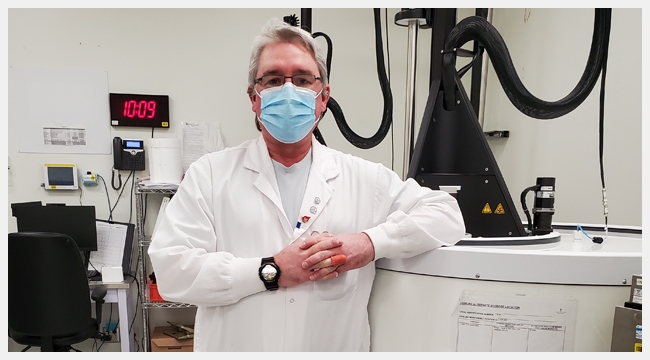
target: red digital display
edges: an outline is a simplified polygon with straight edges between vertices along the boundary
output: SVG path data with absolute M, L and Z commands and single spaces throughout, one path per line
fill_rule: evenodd
M 155 117 L 156 107 L 156 101 L 144 101 L 126 100 L 124 104 L 123 116 L 129 118 L 137 118 L 142 119 L 146 118 L 150 119 Z
M 110 93 L 109 96 L 111 121 L 111 125 L 116 126 L 156 127 L 169 128 L 169 96 L 163 95 L 129 94 L 115 93 Z

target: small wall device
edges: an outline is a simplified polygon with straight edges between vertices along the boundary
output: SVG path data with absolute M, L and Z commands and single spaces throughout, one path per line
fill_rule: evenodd
M 44 179 L 45 177 L 44 188 L 47 190 L 78 190 L 77 168 L 75 164 L 44 164 Z

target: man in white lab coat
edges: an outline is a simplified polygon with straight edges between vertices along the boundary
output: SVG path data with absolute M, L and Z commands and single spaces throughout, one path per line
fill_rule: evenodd
M 260 137 L 232 148 L 205 155 L 190 166 L 177 192 L 167 206 L 155 231 L 148 251 L 161 295 L 165 300 L 196 304 L 194 351 L 369 351 L 370 334 L 367 307 L 375 273 L 374 261 L 383 257 L 393 258 L 408 257 L 443 246 L 451 246 L 461 239 L 466 230 L 456 199 L 444 192 L 421 187 L 413 180 L 402 181 L 394 172 L 381 165 L 325 147 L 316 141 L 312 134 L 326 109 L 330 88 L 328 84 L 324 57 L 309 33 L 278 20 L 271 20 L 255 40 L 251 57 L 248 93 L 262 133 Z

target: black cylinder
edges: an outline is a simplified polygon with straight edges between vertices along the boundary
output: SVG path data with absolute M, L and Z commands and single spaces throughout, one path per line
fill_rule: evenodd
M 301 8 L 301 23 L 300 25 L 302 29 L 310 33 L 312 33 L 312 9 L 310 8 Z
M 554 213 L 555 183 L 555 178 L 547 177 L 538 177 L 536 185 L 537 187 L 533 210 L 533 224 L 532 235 L 540 235 L 547 234 L 553 231 L 552 226 L 552 217 Z

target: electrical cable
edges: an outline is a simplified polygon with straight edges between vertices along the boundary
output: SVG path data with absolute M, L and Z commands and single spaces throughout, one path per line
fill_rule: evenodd
M 120 189 L 122 186 L 121 175 L 119 171 L 119 169 L 115 169 L 113 166 L 112 171 L 111 185 L 114 190 L 120 190 Z M 118 177 L 118 185 L 116 188 L 115 183 L 115 171 L 117 171 Z
M 533 191 L 538 189 L 538 186 L 534 185 L 536 186 L 531 186 L 527 188 L 521 193 L 520 198 L 521 203 L 522 207 L 527 219 L 527 232 L 532 232 L 532 223 L 531 216 L 526 204 L 526 196 L 529 191 Z
M 96 269 L 96 267 L 91 263 L 93 262 L 88 261 L 88 263 L 94 270 L 94 271 L 98 272 L 100 271 Z
M 146 206 L 147 204 L 148 194 L 145 194 L 144 200 L 141 211 L 142 219 L 142 220 L 143 227 L 146 221 L 147 211 Z
M 137 310 L 141 300 L 141 294 L 139 286 L 139 282 L 137 280 L 134 276 L 130 274 L 126 274 L 126 276 L 129 276 L 133 278 L 133 282 L 135 282 L 137 289 L 138 300 L 137 300 L 136 304 L 136 308 L 134 312 L 133 320 L 132 320 L 130 325 L 129 326 L 129 333 L 131 333 L 133 328 L 133 326 L 137 316 Z M 139 262 L 140 258 L 139 254 L 138 256 L 138 260 L 136 264 Z
M 114 210 L 119 202 L 120 199 L 123 192 L 126 187 L 126 183 L 128 183 L 129 179 L 134 175 L 135 171 L 136 170 L 132 170 L 126 180 L 124 186 L 121 187 L 121 189 L 120 193 L 119 193 L 115 203 L 111 209 L 111 215 Z
M 108 323 L 111 323 L 112 322 L 112 318 L 113 308 L 114 303 L 110 303 L 110 308 L 109 319 Z M 107 331 L 109 330 L 105 328 L 106 332 Z M 101 322 L 101 319 L 100 320 Z
M 103 332 L 100 332 L 101 337 L 102 336 L 101 340 L 101 344 L 97 348 L 96 352 L 99 352 L 101 348 L 104 344 L 106 341 L 106 336 L 107 334 Z M 113 303 L 111 303 L 111 308 L 109 316 L 109 323 L 111 322 L 112 318 Z M 102 319 L 98 319 L 98 320 L 100 323 L 101 324 Z
M 602 67 L 601 86 L 599 116 L 599 158 L 600 174 L 602 189 L 602 198 L 605 229 L 605 239 L 608 237 L 608 206 L 606 192 L 604 169 L 603 159 L 604 155 L 604 108 L 605 90 L 606 74 L 607 72 L 608 44 L 605 45 L 604 53 L 605 53 Z
M 603 238 L 604 237 L 599 237 L 593 236 L 595 237 L 590 236 L 580 225 L 576 225 L 577 230 L 583 233 L 586 237 L 594 242 L 599 244 L 603 242 L 607 237 L 607 235 Z
M 112 331 L 113 334 L 116 334 L 118 327 L 119 329 L 120 320 L 119 322 L 119 317 L 118 317 L 115 327 Z
M 107 198 L 108 204 L 109 214 L 108 221 L 112 221 L 112 209 L 111 207 L 109 194 L 108 192 L 106 183 L 104 179 L 101 175 L 97 174 L 97 177 L 102 180 L 102 182 L 104 185 L 105 190 Z
M 132 218 L 133 206 L 134 188 L 135 176 L 132 177 L 131 182 L 130 200 L 129 215 L 129 219 L 128 223 L 131 223 Z

